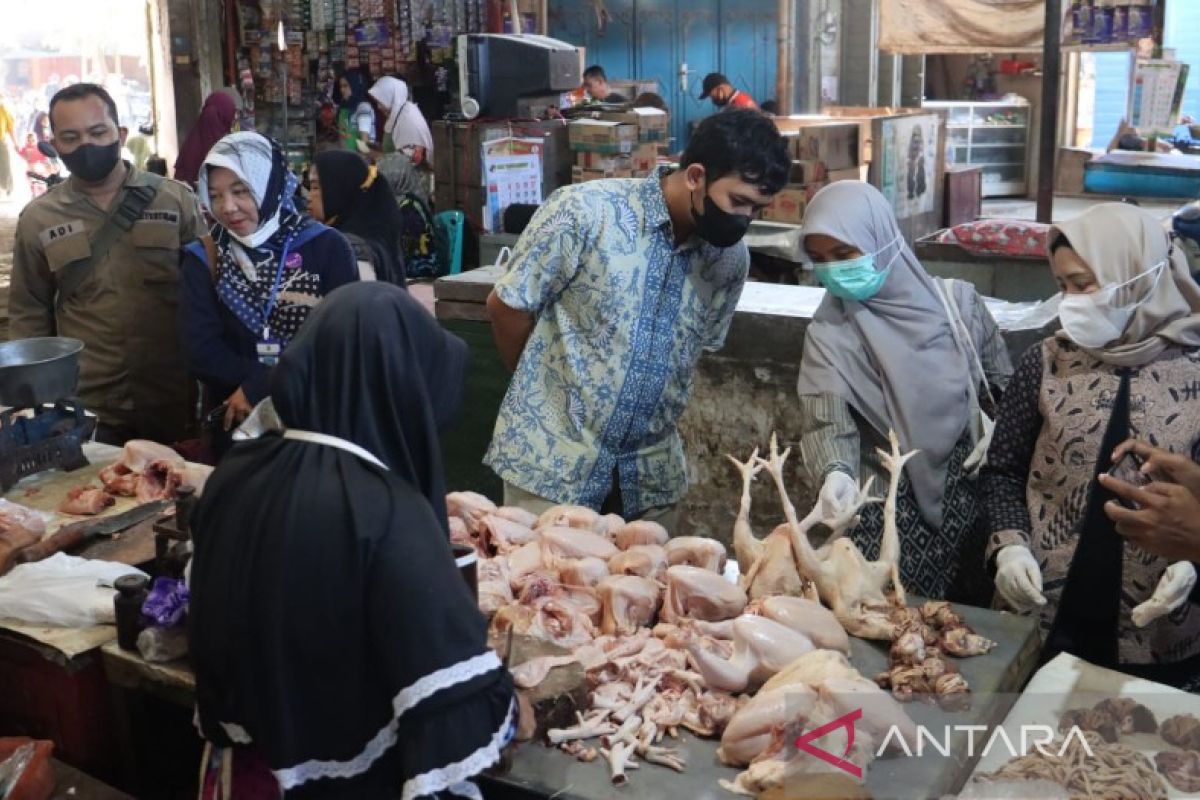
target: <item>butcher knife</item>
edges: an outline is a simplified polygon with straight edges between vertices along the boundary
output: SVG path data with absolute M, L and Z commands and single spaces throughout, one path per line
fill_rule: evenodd
M 161 500 L 139 505 L 124 512 L 94 520 L 83 521 L 66 525 L 50 536 L 33 545 L 23 548 L 16 553 L 13 559 L 14 564 L 28 563 L 41 560 L 58 552 L 72 550 L 90 543 L 94 538 L 102 536 L 112 536 L 160 513 L 172 503 L 167 500 Z

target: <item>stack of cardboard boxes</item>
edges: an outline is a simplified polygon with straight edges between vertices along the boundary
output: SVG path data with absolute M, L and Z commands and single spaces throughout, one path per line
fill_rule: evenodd
M 635 108 L 627 111 L 599 113 L 598 118 L 579 119 L 570 124 L 569 142 L 576 159 L 572 172 L 572 183 L 578 183 L 607 178 L 625 178 L 646 177 L 657 168 L 659 145 L 667 140 L 669 115 L 656 109 Z
M 772 203 L 761 213 L 764 220 L 794 224 L 802 224 L 807 204 L 818 191 L 829 183 L 840 180 L 867 180 L 867 167 L 863 154 L 862 126 L 857 122 L 799 120 L 795 118 L 780 118 L 775 121 L 787 140 L 792 159 L 792 169 L 787 186 L 776 195 Z

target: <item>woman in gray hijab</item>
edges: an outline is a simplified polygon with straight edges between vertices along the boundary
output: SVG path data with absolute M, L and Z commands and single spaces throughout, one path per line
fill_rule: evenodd
M 980 407 L 1004 388 L 1013 369 L 998 328 L 974 288 L 961 282 L 936 279 L 928 275 L 906 243 L 889 204 L 878 190 L 865 182 L 845 181 L 832 184 L 815 195 L 805 214 L 804 246 L 827 293 L 805 335 L 798 389 L 802 418 L 800 449 L 811 483 L 820 487 L 819 500 L 825 519 L 833 516 L 854 500 L 858 482 L 874 475 L 876 487 L 886 486 L 887 477 L 874 451 L 887 446 L 887 433 L 896 430 L 902 450 L 921 450 L 907 465 L 898 496 L 897 521 L 901 542 L 900 575 L 907 590 L 926 596 L 986 604 L 991 593 L 983 572 L 983 541 L 977 530 L 978 500 L 972 471 L 987 443 Z M 869 558 L 877 558 L 883 525 L 882 505 L 874 504 L 862 508 L 860 524 L 849 535 Z

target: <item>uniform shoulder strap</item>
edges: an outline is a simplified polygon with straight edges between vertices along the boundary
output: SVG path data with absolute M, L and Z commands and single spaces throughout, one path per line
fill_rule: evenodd
M 114 245 L 129 231 L 155 198 L 163 182 L 162 177 L 152 173 L 146 173 L 146 185 L 126 186 L 115 209 L 90 239 L 90 256 L 78 260 L 64 267 L 58 282 L 56 307 L 61 309 L 65 303 L 90 275 L 98 264 L 103 263 Z

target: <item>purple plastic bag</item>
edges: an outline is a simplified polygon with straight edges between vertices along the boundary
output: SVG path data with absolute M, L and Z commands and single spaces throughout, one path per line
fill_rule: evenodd
M 142 615 L 153 625 L 167 628 L 174 627 L 182 623 L 188 608 L 189 592 L 184 580 L 158 576 L 154 581 L 151 589 L 142 607 Z

